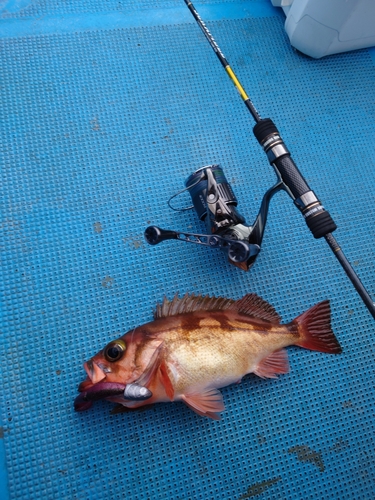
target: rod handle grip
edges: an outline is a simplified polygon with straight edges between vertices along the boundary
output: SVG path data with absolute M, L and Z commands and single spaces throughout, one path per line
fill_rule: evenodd
M 295 200 L 295 203 L 302 213 L 306 223 L 313 235 L 317 239 L 321 238 L 337 229 L 337 227 L 329 212 L 325 210 L 318 200 L 310 204 L 306 203 L 305 205 L 300 201 L 306 193 L 312 193 L 307 183 L 294 162 L 290 155 L 286 155 L 274 160 L 274 164 L 281 176 L 284 182 L 291 192 Z
M 289 189 L 295 198 L 300 198 L 304 194 L 310 190 L 310 188 L 293 160 L 288 154 L 279 158 L 276 158 L 273 162 L 280 174 L 284 183 Z
M 320 238 L 334 231 L 337 227 L 329 213 L 324 208 L 311 190 L 303 176 L 294 162 L 279 133 L 277 128 L 271 119 L 267 118 L 261 120 L 254 126 L 253 131 L 256 138 L 263 148 L 267 155 L 270 163 L 274 166 L 287 190 L 302 213 L 305 219 L 306 223 L 316 239 Z
M 266 153 L 271 164 L 275 166 L 279 172 L 284 183 L 287 186 L 294 198 L 298 198 L 310 190 L 309 186 L 294 162 L 291 157 L 289 152 L 284 143 L 276 126 L 270 118 L 261 119 L 254 127 L 253 132 L 256 138 Z

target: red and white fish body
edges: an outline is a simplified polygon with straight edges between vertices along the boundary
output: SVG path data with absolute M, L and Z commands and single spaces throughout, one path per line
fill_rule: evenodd
M 84 365 L 88 378 L 79 385 L 80 395 L 76 398 L 75 407 L 78 411 L 86 410 L 97 398 L 119 403 L 125 408 L 132 409 L 158 402 L 182 401 L 200 415 L 216 419 L 224 408 L 222 396 L 218 389 L 240 381 L 245 374 L 252 373 L 264 378 L 274 378 L 289 371 L 287 352 L 284 348 L 293 345 L 328 353 L 341 353 L 341 348 L 331 329 L 329 301 L 325 301 L 313 307 L 288 324 L 280 324 L 280 318 L 272 306 L 254 294 L 249 294 L 236 301 L 230 299 L 187 295 L 180 299 L 176 295 L 172 302 L 166 300 L 156 308 L 153 321 L 138 327 L 110 343 Z M 151 396 L 144 400 L 124 399 L 123 391 L 130 383 L 148 389 Z

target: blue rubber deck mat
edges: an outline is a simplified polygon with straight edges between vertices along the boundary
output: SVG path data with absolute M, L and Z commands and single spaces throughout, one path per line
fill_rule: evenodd
M 1 497 L 5 499 L 247 499 L 374 499 L 375 486 L 375 382 L 374 343 L 375 323 L 324 240 L 314 240 L 290 198 L 283 191 L 273 198 L 262 250 L 253 269 L 247 273 L 229 265 L 223 253 L 175 241 L 152 247 L 146 244 L 142 233 L 149 224 L 182 231 L 203 232 L 204 228 L 194 212 L 172 212 L 166 201 L 184 186 L 184 180 L 201 165 L 220 163 L 239 200 L 238 209 L 252 224 L 264 193 L 276 178 L 252 132 L 253 120 L 182 1 L 64 2 L 13 0 L 0 3 L 1 97 L 1 249 L 2 253 L 1 402 Z M 373 298 L 375 294 L 374 244 L 375 240 L 375 57 L 368 49 L 313 60 L 293 50 L 285 34 L 282 15 L 265 0 L 241 2 L 199 2 L 196 6 L 262 116 L 274 119 L 297 164 L 338 225 L 335 236 Z M 98 402 L 88 412 L 73 412 L 78 383 L 84 378 L 83 363 L 118 335 L 152 319 L 152 309 L 166 295 L 170 298 L 178 291 L 238 298 L 251 291 L 272 303 L 286 323 L 317 302 L 330 298 L 333 328 L 344 350 L 340 357 L 289 347 L 291 372 L 271 381 L 247 375 L 241 384 L 222 389 L 226 408 L 219 422 L 202 418 L 181 403 L 157 404 L 149 411 L 112 415 L 110 402 Z M 188 196 L 183 195 L 174 202 L 189 205 Z

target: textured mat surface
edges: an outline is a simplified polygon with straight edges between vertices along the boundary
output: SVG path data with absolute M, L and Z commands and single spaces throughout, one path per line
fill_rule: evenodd
M 374 342 L 375 324 L 324 241 L 315 241 L 286 193 L 274 197 L 261 254 L 253 270 L 247 274 L 226 264 L 226 256 L 174 241 L 153 248 L 144 244 L 143 231 L 150 223 L 173 229 L 203 231 L 194 213 L 175 213 L 168 209 L 166 199 L 183 187 L 184 178 L 204 164 L 221 164 L 239 200 L 239 210 L 253 223 L 264 191 L 274 182 L 274 175 L 252 134 L 251 118 L 200 31 L 192 21 L 142 27 L 142 12 L 134 28 L 59 31 L 58 22 L 53 33 L 2 38 L 0 91 L 2 106 L 0 161 L 2 167 L 1 208 L 2 283 L 1 376 L 2 439 L 5 450 L 10 499 L 246 499 L 319 499 L 346 498 L 370 500 L 375 489 L 374 414 Z M 286 322 L 320 300 L 331 298 L 334 329 L 345 351 L 340 357 L 289 348 L 291 373 L 270 381 L 248 376 L 241 385 L 222 389 L 227 409 L 220 423 L 203 419 L 181 404 L 162 404 L 145 413 L 110 415 L 111 403 L 99 403 L 82 415 L 72 411 L 77 386 L 84 376 L 82 363 L 117 335 L 151 319 L 152 308 L 165 294 L 170 297 L 178 290 L 237 298 L 251 290 L 271 302 Z M 283 31 L 283 19 L 266 5 L 262 16 L 209 21 L 208 26 L 261 113 L 274 119 L 302 172 L 339 225 L 336 236 L 370 293 L 375 296 L 374 246 L 375 194 L 374 127 L 375 111 L 375 63 L 372 52 L 364 50 L 315 61 L 293 52 Z M 30 3 L 3 3 L 3 23 L 43 14 L 58 16 L 70 12 L 102 12 L 100 2 Z M 155 3 L 132 1 L 126 8 L 155 8 Z M 107 2 L 107 11 L 116 9 L 117 2 Z M 172 11 L 178 3 L 162 2 Z M 221 2 L 229 13 L 232 2 Z M 190 201 L 181 196 L 181 206 Z

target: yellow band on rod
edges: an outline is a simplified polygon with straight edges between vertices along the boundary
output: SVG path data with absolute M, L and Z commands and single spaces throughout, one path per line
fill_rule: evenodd
M 232 80 L 234 84 L 235 85 L 244 101 L 248 100 L 249 99 L 245 91 L 238 80 L 236 76 L 232 70 L 229 65 L 224 68 Z

